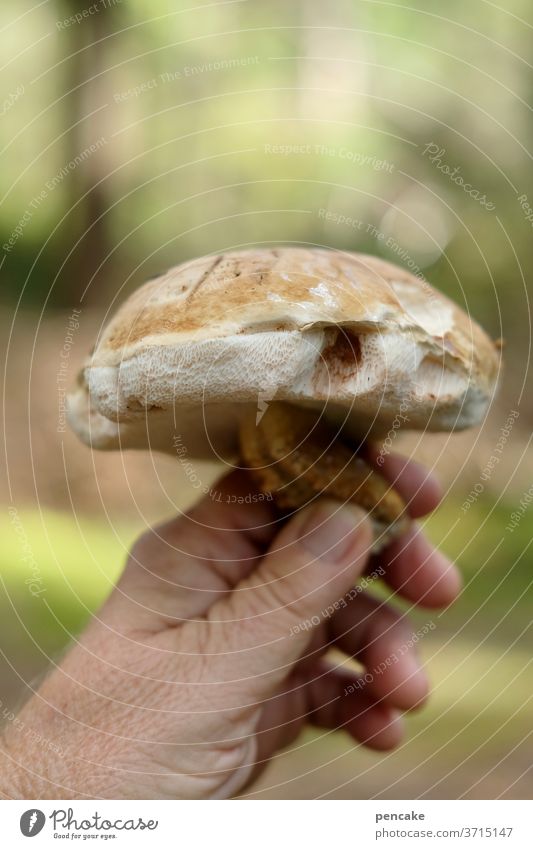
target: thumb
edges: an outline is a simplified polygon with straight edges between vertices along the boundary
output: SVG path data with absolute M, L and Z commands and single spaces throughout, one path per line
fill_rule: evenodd
M 336 609 L 340 608 L 343 597 L 352 587 L 365 568 L 372 544 L 372 533 L 367 514 L 354 504 L 323 499 L 304 509 L 287 522 L 254 572 L 236 586 L 232 594 L 214 604 L 207 616 L 221 639 L 220 643 L 232 658 L 232 679 L 244 681 L 256 696 L 263 697 L 286 677 L 309 644 L 313 630 Z

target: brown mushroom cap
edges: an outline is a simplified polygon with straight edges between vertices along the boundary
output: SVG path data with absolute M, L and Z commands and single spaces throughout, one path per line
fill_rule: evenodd
M 283 248 L 240 251 L 205 257 L 180 265 L 141 287 L 121 307 L 104 330 L 83 371 L 78 388 L 69 398 L 69 420 L 81 439 L 96 448 L 152 448 L 174 453 L 177 437 L 191 456 L 231 455 L 235 451 L 238 422 L 246 410 L 259 409 L 273 399 L 326 409 L 325 414 L 359 437 L 385 435 L 401 408 L 405 428 L 449 431 L 474 425 L 483 418 L 495 388 L 500 358 L 498 349 L 482 329 L 460 308 L 425 281 L 392 264 L 367 255 L 317 249 Z

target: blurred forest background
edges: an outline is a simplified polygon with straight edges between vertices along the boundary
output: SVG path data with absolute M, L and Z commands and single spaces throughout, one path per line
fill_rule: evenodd
M 414 621 L 437 623 L 421 647 L 436 688 L 430 707 L 409 719 L 411 737 L 399 751 L 382 757 L 356 749 L 341 736 L 310 734 L 274 764 L 254 795 L 266 797 L 531 797 L 531 590 L 532 466 L 530 448 L 533 401 L 527 385 L 531 335 L 528 293 L 532 270 L 533 8 L 529 0 L 505 2 L 338 0 L 325 4 L 308 0 L 234 0 L 205 3 L 122 0 L 3 0 L 0 24 L 2 55 L 0 109 L 0 330 L 5 362 L 0 577 L 0 706 L 4 719 L 112 589 L 131 541 L 145 528 L 191 503 L 197 497 L 175 460 L 149 455 L 93 455 L 61 427 L 64 384 L 72 381 L 107 314 L 141 282 L 174 264 L 200 254 L 252 245 L 311 244 L 376 254 L 418 272 L 446 292 L 505 343 L 501 389 L 481 430 L 452 437 L 399 435 L 397 448 L 429 463 L 441 475 L 447 494 L 444 504 L 426 524 L 431 536 L 462 565 L 466 586 L 459 603 L 441 615 L 417 613 Z M 44 592 L 36 597 L 28 591 L 28 579 L 37 568 Z M 212 480 L 221 469 L 198 464 L 203 480 Z M 506 529 L 518 510 L 520 518 L 513 531 Z

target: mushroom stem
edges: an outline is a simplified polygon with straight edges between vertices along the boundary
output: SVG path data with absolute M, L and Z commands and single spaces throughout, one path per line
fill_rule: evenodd
M 280 402 L 272 402 L 260 419 L 249 416 L 243 419 L 240 430 L 241 457 L 261 492 L 272 494 L 277 505 L 283 509 L 299 509 L 320 496 L 328 496 L 343 502 L 350 501 L 357 504 L 369 514 L 374 527 L 375 542 L 373 548 L 377 550 L 405 531 L 408 523 L 403 500 L 381 475 L 347 445 L 315 410 Z

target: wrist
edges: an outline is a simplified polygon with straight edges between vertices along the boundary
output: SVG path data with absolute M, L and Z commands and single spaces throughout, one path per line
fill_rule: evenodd
M 0 736 L 0 793 L 4 798 L 23 799 L 76 798 L 72 790 L 73 777 L 76 776 L 76 784 L 80 783 L 80 771 L 68 756 L 66 749 L 68 735 L 67 728 L 58 725 L 54 710 L 40 704 L 38 696 L 34 696 L 23 708 L 18 716 L 10 715 L 9 723 Z
M 16 799 L 39 798 L 38 788 L 33 789 L 29 774 L 24 768 L 25 756 L 19 740 L 13 738 L 13 729 L 9 726 L 0 736 L 0 798 L 9 799 Z

